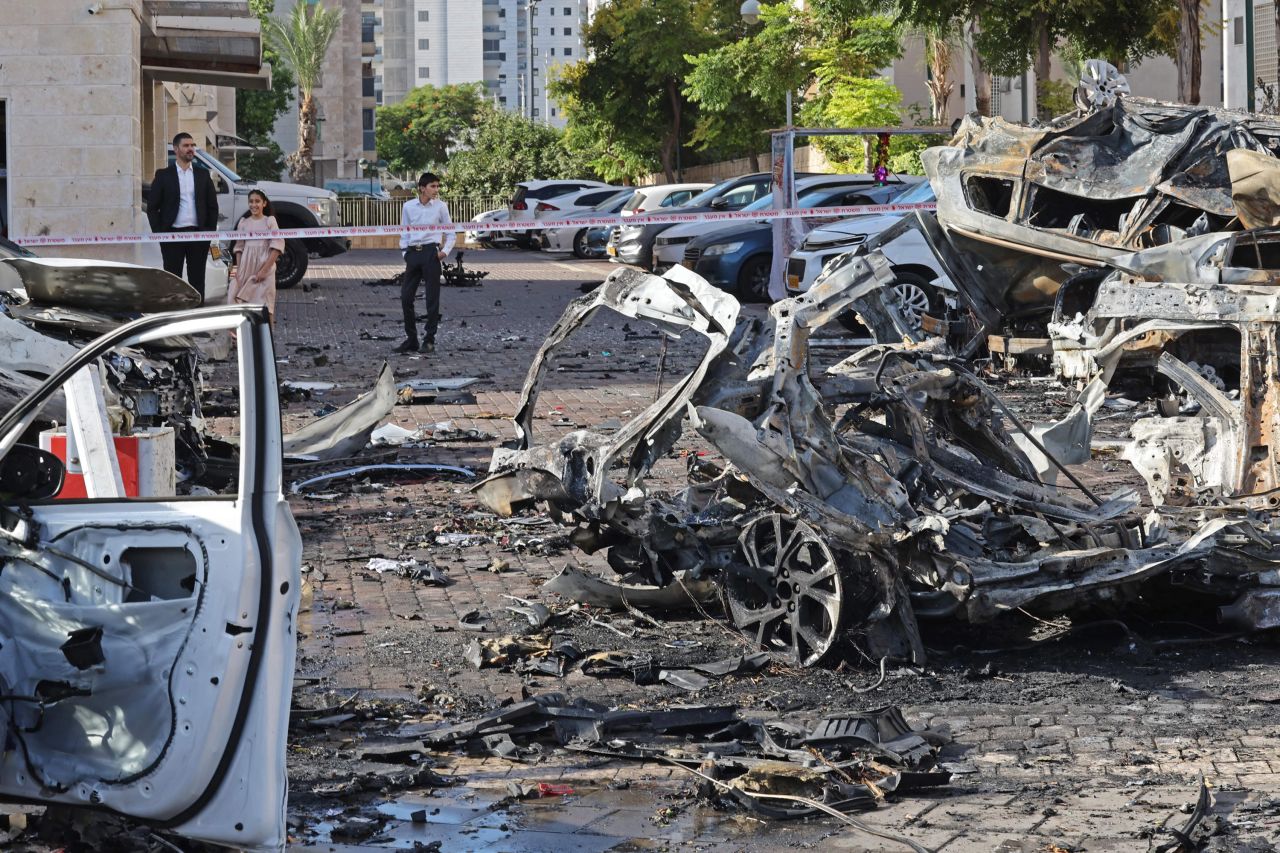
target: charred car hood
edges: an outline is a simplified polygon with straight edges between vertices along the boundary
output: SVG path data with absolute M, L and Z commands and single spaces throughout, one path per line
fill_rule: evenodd
M 5 258 L 0 264 L 0 291 L 24 289 L 31 302 L 43 305 L 65 306 L 113 314 L 154 313 L 200 307 L 199 293 L 183 280 L 161 269 L 117 262 L 58 258 Z

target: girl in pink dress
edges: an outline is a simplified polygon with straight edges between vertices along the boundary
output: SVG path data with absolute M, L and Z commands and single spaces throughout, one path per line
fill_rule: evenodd
M 284 248 L 284 240 L 277 238 L 270 239 L 238 240 L 233 245 L 233 272 L 228 291 L 228 304 L 262 304 L 267 307 L 272 325 L 275 320 L 276 286 L 275 265 Z M 236 231 L 243 233 L 278 231 L 277 222 L 273 215 L 269 200 L 261 190 L 255 189 L 248 194 L 248 211 L 237 224 Z

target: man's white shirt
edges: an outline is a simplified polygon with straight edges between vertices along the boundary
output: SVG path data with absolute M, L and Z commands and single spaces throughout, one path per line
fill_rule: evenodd
M 415 198 L 404 204 L 401 225 L 426 225 L 453 224 L 446 205 L 438 199 L 434 199 L 424 204 Z M 406 232 L 401 234 L 400 247 L 403 254 L 410 246 L 430 243 L 434 243 L 440 245 L 440 251 L 447 253 L 451 251 L 456 239 L 456 232 L 451 229 L 446 231 L 434 231 Z
M 179 202 L 177 214 L 173 224 L 174 228 L 189 227 L 195 227 L 199 224 L 196 215 L 194 174 L 194 167 L 184 168 L 180 165 L 176 165 L 179 191 Z

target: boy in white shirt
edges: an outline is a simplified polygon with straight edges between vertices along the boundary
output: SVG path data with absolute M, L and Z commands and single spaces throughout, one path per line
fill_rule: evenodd
M 444 231 L 424 231 L 406 232 L 401 235 L 400 245 L 406 265 L 401 287 L 401 297 L 406 339 L 393 350 L 398 353 L 419 352 L 434 352 L 440 308 L 441 263 L 455 245 L 456 233 L 452 228 Z M 427 171 L 418 179 L 418 197 L 404 204 L 401 225 L 452 225 L 446 204 L 439 200 L 440 177 Z M 416 325 L 415 300 L 420 281 L 425 284 L 426 313 L 423 338 L 420 345 Z

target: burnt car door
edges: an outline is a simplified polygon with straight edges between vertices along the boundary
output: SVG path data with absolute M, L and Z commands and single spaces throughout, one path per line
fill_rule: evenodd
M 84 807 L 122 814 L 183 837 L 250 850 L 283 849 L 287 787 L 284 755 L 296 641 L 295 624 L 299 599 L 300 537 L 282 493 L 280 416 L 270 330 L 262 308 L 222 307 L 147 316 L 90 342 L 0 419 L 0 725 L 5 731 L 0 763 L 0 799 Z M 177 336 L 220 331 L 236 332 L 239 363 L 224 368 L 243 405 L 221 425 L 240 445 L 238 472 L 223 493 L 176 496 L 162 432 L 130 433 L 103 401 L 105 366 L 115 350 Z M 49 419 L 43 410 L 56 399 L 65 401 L 67 428 L 44 436 L 67 463 L 34 449 L 33 432 Z M 158 443 L 148 453 L 130 452 L 124 441 Z

